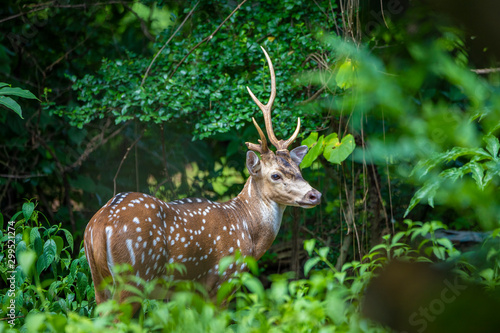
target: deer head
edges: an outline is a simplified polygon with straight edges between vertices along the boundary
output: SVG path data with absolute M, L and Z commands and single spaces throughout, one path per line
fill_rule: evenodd
M 265 126 L 270 142 L 276 149 L 276 154 L 269 149 L 266 138 L 262 130 L 254 118 L 252 118 L 254 124 L 260 136 L 259 144 L 246 142 L 246 146 L 251 150 L 247 152 L 246 165 L 251 176 L 260 186 L 262 196 L 279 204 L 285 206 L 297 206 L 305 208 L 310 208 L 315 206 L 320 203 L 321 193 L 313 188 L 303 179 L 299 166 L 308 149 L 305 145 L 296 148 L 290 151 L 287 149 L 296 138 L 300 130 L 300 118 L 298 118 L 296 130 L 288 140 L 278 140 L 273 130 L 271 118 L 271 108 L 276 96 L 276 79 L 274 69 L 270 58 L 265 49 L 261 47 L 265 55 L 269 66 L 271 79 L 271 94 L 267 104 L 262 104 L 247 86 L 247 88 L 252 100 L 256 103 L 263 113 L 265 122 Z M 262 156 L 260 161 L 258 157 L 254 152 L 258 152 Z

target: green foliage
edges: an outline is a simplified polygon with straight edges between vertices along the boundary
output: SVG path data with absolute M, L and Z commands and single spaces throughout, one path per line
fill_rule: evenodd
M 14 88 L 10 86 L 10 85 L 6 83 L 0 82 L 0 105 L 12 110 L 13 111 L 18 114 L 20 118 L 23 118 L 21 106 L 13 99 L 8 96 L 13 96 L 20 97 L 28 99 L 37 99 L 35 95 L 33 95 L 30 91 L 19 88 Z
M 0 267 L 0 276 L 8 287 L 0 294 L 1 314 L 9 313 L 10 299 L 15 299 L 15 318 L 14 323 L 18 325 L 23 322 L 28 313 L 32 314 L 40 311 L 55 312 L 62 314 L 73 312 L 83 315 L 88 315 L 91 310 L 94 292 L 88 264 L 82 249 L 74 259 L 73 255 L 74 249 L 73 235 L 67 230 L 58 225 L 50 225 L 47 219 L 37 210 L 35 202 L 29 201 L 23 204 L 22 208 L 7 224 L 6 229 L 1 231 L 0 237 L 2 245 L 2 253 L 16 253 L 10 260 L 1 260 Z M 10 284 L 13 278 L 15 285 Z M 48 225 L 44 226 L 45 221 Z
M 220 275 L 232 264 L 246 264 L 253 273 L 241 273 L 224 283 L 218 291 L 218 303 L 227 303 L 228 307 L 216 305 L 209 301 L 206 292 L 197 284 L 187 281 L 156 280 L 147 282 L 131 274 L 131 266 L 115 266 L 116 293 L 126 289 L 136 294 L 123 304 L 110 300 L 93 309 L 93 288 L 83 250 L 74 260 L 68 255 L 74 243 L 70 233 L 58 226 L 43 227 L 34 202 L 26 202 L 10 225 L 15 226 L 17 265 L 15 269 L 15 292 L 16 310 L 15 329 L 10 332 L 61 332 L 65 331 L 92 332 L 106 330 L 112 332 L 132 331 L 137 332 L 167 331 L 172 332 L 361 332 L 388 332 L 384 328 L 365 319 L 359 313 L 364 291 L 377 270 L 393 260 L 436 262 L 445 262 L 456 266 L 456 270 L 463 279 L 478 282 L 492 292 L 500 287 L 500 254 L 498 250 L 499 230 L 492 232 L 483 246 L 484 262 L 479 264 L 469 252 L 460 253 L 448 239 L 436 237 L 436 231 L 447 227 L 439 222 L 422 223 L 405 220 L 406 230 L 384 237 L 384 242 L 374 247 L 359 261 L 348 262 L 338 271 L 329 260 L 330 247 L 317 247 L 314 239 L 306 241 L 303 246 L 311 258 L 305 264 L 306 279 L 294 279 L 291 274 L 274 275 L 270 277 L 272 283 L 267 289 L 255 275 L 258 271 L 256 260 L 236 254 L 220 262 Z M 159 285 L 167 290 L 175 290 L 168 302 L 147 299 Z M 139 301 L 142 305 L 138 318 L 130 318 L 131 301 Z M 9 296 L 6 288 L 2 293 L 2 313 L 6 313 Z M 5 267 L 2 260 L 1 273 L 5 282 L 10 269 Z M 167 269 L 183 271 L 182 265 L 169 265 Z M 7 322 L 1 321 L 0 329 L 9 333 Z M 5 233 L 1 232 L 2 244 L 6 244 Z M 37 271 L 40 276 L 38 281 L 34 275 Z
M 498 138 L 490 134 L 483 137 L 483 140 L 486 144 L 486 148 L 468 148 L 456 147 L 448 151 L 437 154 L 426 160 L 419 161 L 412 172 L 411 176 L 416 173 L 421 178 L 425 177 L 431 171 L 444 164 L 449 164 L 459 158 L 466 159 L 460 167 L 451 167 L 441 171 L 438 175 L 425 182 L 423 186 L 415 193 L 405 214 L 405 216 L 425 197 L 428 201 L 429 205 L 433 207 L 434 197 L 438 189 L 442 187 L 445 181 L 455 182 L 465 176 L 470 175 L 475 182 L 478 188 L 484 191 L 486 187 L 490 185 L 492 181 L 500 175 L 500 160 L 498 154 L 500 144 Z
M 313 62 L 303 66 L 302 61 L 306 55 L 321 46 L 320 42 L 312 38 L 321 20 L 320 9 L 314 3 L 290 1 L 282 1 L 273 5 L 267 2 L 247 3 L 243 5 L 210 42 L 197 48 L 174 74 L 173 70 L 194 44 L 212 33 L 219 23 L 199 19 L 192 36 L 172 40 L 157 59 L 143 86 L 142 80 L 152 58 L 128 52 L 126 59 L 104 59 L 97 74 L 88 74 L 81 78 L 72 75 L 73 89 L 77 92 L 79 104 L 68 107 L 45 104 L 48 112 L 66 117 L 71 125 L 81 127 L 97 119 L 112 118 L 117 124 L 131 120 L 158 124 L 166 122 L 187 122 L 193 130 L 193 139 L 202 139 L 233 130 L 239 131 L 251 124 L 251 117 L 257 114 L 258 110 L 249 97 L 245 86 L 250 87 L 261 100 L 265 100 L 269 93 L 269 71 L 259 45 L 264 45 L 273 60 L 277 78 L 278 99 L 274 103 L 275 129 L 284 136 L 291 134 L 289 120 L 301 115 L 305 128 L 315 128 L 317 121 L 299 108 L 297 103 L 307 98 L 306 92 L 295 76 L 299 72 L 313 68 Z M 159 49 L 174 30 L 170 29 L 159 36 L 154 49 Z M 220 6 L 207 4 L 205 8 L 200 5 L 197 10 L 212 10 Z
M 307 138 L 302 141 L 302 144 L 311 148 L 304 158 L 301 164 L 301 168 L 306 168 L 312 165 L 312 164 L 322 153 L 326 160 L 334 164 L 340 164 L 349 157 L 356 147 L 353 136 L 350 133 L 343 137 L 341 141 L 338 138 L 337 133 L 332 133 L 325 137 L 323 135 L 318 138 L 318 132 L 312 132 Z
M 500 182 L 498 167 L 498 137 L 500 118 L 497 80 L 493 77 L 489 82 L 475 74 L 453 55 L 449 50 L 459 50 L 458 36 L 449 32 L 438 39 L 422 41 L 401 33 L 390 36 L 394 42 L 400 42 L 401 48 L 397 52 L 378 55 L 364 46 L 359 47 L 335 37 L 325 38 L 325 42 L 336 55 L 337 61 L 328 71 L 312 78 L 335 93 L 340 86 L 345 92 L 336 95 L 335 99 L 327 98 L 317 102 L 318 107 L 341 113 L 351 109 L 348 122 L 352 133 L 361 132 L 367 145 L 354 152 L 353 159 L 360 164 L 369 162 L 381 166 L 387 166 L 394 181 L 420 186 L 406 210 L 405 217 L 424 197 L 433 208 L 435 203 L 453 210 L 477 210 L 470 218 L 487 230 L 499 227 L 500 201 L 493 193 Z M 321 150 L 312 148 L 306 161 L 313 160 L 320 154 Z M 350 150 L 351 146 L 346 146 L 346 155 Z M 476 184 L 474 188 L 469 180 Z M 400 55 L 405 51 L 406 57 Z

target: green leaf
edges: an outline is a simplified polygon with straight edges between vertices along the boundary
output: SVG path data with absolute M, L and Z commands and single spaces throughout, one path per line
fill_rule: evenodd
M 483 190 L 485 185 L 483 181 L 484 175 L 484 171 L 483 166 L 475 162 L 471 162 L 463 166 L 462 168 L 469 167 L 472 174 L 472 178 L 475 180 L 477 185 Z
M 482 277 L 487 281 L 492 281 L 494 278 L 494 270 L 492 268 L 488 268 L 483 270 L 478 274 Z
M 249 256 L 245 257 L 244 257 L 243 261 L 247 266 L 250 272 L 255 275 L 258 275 L 259 272 L 257 260 L 253 257 Z M 84 256 L 83 258 L 86 260 L 86 259 Z
M 4 87 L 0 89 L 0 95 L 7 95 L 16 96 L 28 99 L 38 99 L 34 94 L 27 90 L 22 89 L 17 87 L 13 88 L 9 87 Z
M 355 68 L 352 63 L 351 59 L 346 59 L 342 65 L 341 64 L 337 73 L 336 78 L 337 86 L 342 89 L 347 89 L 351 87 L 353 83 L 353 81 L 355 77 L 355 71 L 354 73 Z
M 304 248 L 307 252 L 309 256 L 311 256 L 313 251 L 315 247 L 316 240 L 314 239 L 304 240 Z
M 220 304 L 225 300 L 234 292 L 235 288 L 234 283 L 224 282 L 220 287 L 218 291 L 217 292 L 217 303 Z
M 243 284 L 253 293 L 257 295 L 258 295 L 259 299 L 263 299 L 264 297 L 264 289 L 261 282 L 256 278 L 249 274 L 245 274 L 242 279 Z
M 486 149 L 491 155 L 495 160 L 496 158 L 497 160 L 500 147 L 499 139 L 491 134 L 486 136 L 482 139 L 486 142 Z
M 62 230 L 64 232 L 66 239 L 70 247 L 71 251 L 72 252 L 73 252 L 74 244 L 73 236 L 72 235 L 68 230 L 64 229 L 59 229 Z
M 447 249 L 451 249 L 453 248 L 453 244 L 449 239 L 445 238 L 440 238 L 436 240 L 436 244 L 437 243 L 442 246 L 446 248 Z
M 81 299 L 84 295 L 84 291 L 85 291 L 88 284 L 88 280 L 86 275 L 81 272 L 78 272 L 77 277 L 77 282 L 76 287 L 77 297 Z
M 57 296 L 57 290 L 62 284 L 62 282 L 60 281 L 54 281 L 50 286 L 48 290 L 48 294 L 47 297 L 50 302 L 54 299 L 55 296 Z
M 53 239 L 56 244 L 57 248 L 57 255 L 61 255 L 60 254 L 64 246 L 64 242 L 62 238 L 59 236 L 52 236 L 51 239 Z
M 332 139 L 330 144 L 325 147 L 323 155 L 330 162 L 336 164 L 340 164 L 354 151 L 355 147 L 354 137 L 350 133 L 344 137 L 339 144 L 338 140 Z
M 55 258 L 57 250 L 57 246 L 54 240 L 50 239 L 45 242 L 43 249 L 43 254 L 38 258 L 36 266 L 37 268 L 37 272 L 40 273 L 46 269 L 51 265 Z
M 301 169 L 307 168 L 308 167 L 312 165 L 312 164 L 322 152 L 323 148 L 323 144 L 324 138 L 322 135 L 318 140 L 316 144 L 314 146 L 306 155 L 302 161 L 300 165 Z
M 34 251 L 29 250 L 19 253 L 18 259 L 19 264 L 21 267 L 25 275 L 28 276 L 30 275 L 31 268 L 33 265 L 37 257 Z
M 227 270 L 229 266 L 235 262 L 234 256 L 226 256 L 228 257 L 223 257 L 219 262 L 219 275 L 221 275 Z
M 345 271 L 341 271 L 343 272 L 336 272 L 334 276 L 335 276 L 335 277 L 339 282 L 339 283 L 343 284 L 347 275 L 347 272 Z
M 301 145 L 307 145 L 310 149 L 313 145 L 313 144 L 317 142 L 318 137 L 318 133 L 316 132 L 312 132 L 308 137 L 301 142 Z
M 27 202 L 23 204 L 22 209 L 23 214 L 26 222 L 30 219 L 33 213 L 35 206 L 33 202 Z
M 326 260 L 327 254 L 329 253 L 330 249 L 329 247 L 323 247 L 319 249 L 318 253 L 321 259 Z
M 11 98 L 9 97 L 4 96 L 0 96 L 0 105 L 2 105 L 9 109 L 10 109 L 17 113 L 21 118 L 22 119 L 24 119 L 22 115 L 22 110 L 19 104 Z
M 433 179 L 426 182 L 414 195 L 410 201 L 409 207 L 407 209 L 404 215 L 405 218 L 409 213 L 422 199 L 427 198 L 430 206 L 433 207 L 433 199 L 441 183 L 437 179 Z
M 307 276 L 312 268 L 321 260 L 319 257 L 315 257 L 308 259 L 304 265 L 304 275 Z

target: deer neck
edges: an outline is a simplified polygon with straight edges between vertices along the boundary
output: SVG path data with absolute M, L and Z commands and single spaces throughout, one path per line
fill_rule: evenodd
M 258 259 L 267 251 L 273 242 L 277 235 L 281 224 L 283 213 L 286 207 L 266 197 L 259 186 L 258 182 L 250 176 L 247 181 L 243 189 L 235 199 L 245 206 L 246 217 L 244 217 L 248 222 L 250 235 L 252 240 L 253 246 L 252 256 Z

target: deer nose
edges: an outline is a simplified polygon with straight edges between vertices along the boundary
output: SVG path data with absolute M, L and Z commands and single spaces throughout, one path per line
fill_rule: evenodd
M 313 189 L 306 193 L 305 197 L 309 204 L 310 203 L 312 205 L 317 205 L 320 203 L 322 194 L 318 191 L 315 189 Z

